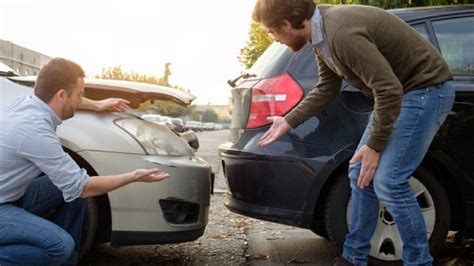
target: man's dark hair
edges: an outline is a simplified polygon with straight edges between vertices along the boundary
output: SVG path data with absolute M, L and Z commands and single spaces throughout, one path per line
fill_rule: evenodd
M 304 27 L 303 21 L 312 17 L 316 6 L 313 0 L 258 0 L 254 8 L 252 16 L 255 21 L 261 23 L 266 27 L 277 28 L 281 26 L 284 20 L 288 20 L 294 29 L 303 29 Z
M 41 69 L 37 77 L 34 89 L 34 94 L 45 102 L 48 103 L 59 90 L 63 89 L 71 93 L 72 86 L 76 84 L 78 78 L 83 77 L 84 79 L 85 75 L 83 69 L 76 63 L 66 59 L 62 58 L 53 58 L 45 65 Z

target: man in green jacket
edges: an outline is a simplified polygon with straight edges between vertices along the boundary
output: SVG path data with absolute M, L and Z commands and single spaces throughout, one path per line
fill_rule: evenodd
M 335 259 L 335 264 L 367 264 L 370 242 L 376 226 L 379 202 L 385 205 L 397 224 L 404 245 L 402 259 L 405 264 L 430 265 L 434 261 L 429 252 L 425 223 L 416 199 L 410 189 L 408 179 L 421 162 L 433 138 L 452 107 L 454 100 L 454 91 L 451 72 L 439 53 L 432 45 L 402 20 L 383 10 L 372 7 L 351 5 L 347 6 L 315 5 L 312 0 L 257 0 L 252 19 L 264 25 L 277 42 L 285 44 L 293 51 L 298 51 L 310 41 L 316 56 L 319 72 L 319 81 L 299 105 L 283 117 L 268 117 L 273 123 L 271 127 L 260 139 L 258 145 L 262 147 L 271 143 L 287 132 L 323 110 L 339 94 L 342 78 L 374 100 L 374 110 L 354 156 L 350 161 L 349 171 L 352 193 L 352 222 L 344 244 L 343 255 Z

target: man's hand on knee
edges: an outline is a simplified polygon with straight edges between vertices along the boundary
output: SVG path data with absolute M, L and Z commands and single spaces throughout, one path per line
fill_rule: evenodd
M 376 151 L 364 144 L 355 154 L 350 161 L 351 165 L 359 161 L 362 161 L 362 164 L 357 184 L 361 189 L 363 189 L 370 184 L 373 178 L 379 162 L 380 154 Z

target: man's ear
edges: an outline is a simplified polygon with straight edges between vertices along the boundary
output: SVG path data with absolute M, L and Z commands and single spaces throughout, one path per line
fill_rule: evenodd
M 289 21 L 285 19 L 286 20 L 283 20 L 281 27 L 287 30 L 292 29 L 293 29 L 293 27 Z
M 56 93 L 53 97 L 54 100 L 60 103 L 63 103 L 67 98 L 68 94 L 66 90 L 62 89 L 61 89 L 56 92 Z

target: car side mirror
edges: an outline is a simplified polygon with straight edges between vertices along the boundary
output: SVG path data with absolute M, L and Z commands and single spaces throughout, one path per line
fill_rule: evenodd
M 195 151 L 197 151 L 199 148 L 199 141 L 197 136 L 194 131 L 189 130 L 178 134 L 189 144 L 189 146 Z

